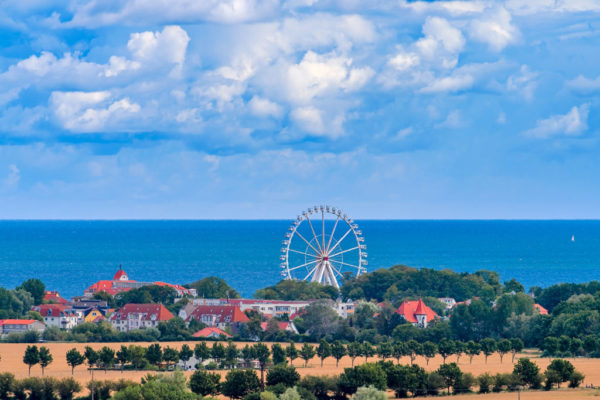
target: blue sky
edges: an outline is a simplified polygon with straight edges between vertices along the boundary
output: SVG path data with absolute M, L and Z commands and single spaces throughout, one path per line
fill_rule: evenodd
M 600 218 L 600 67 L 600 2 L 595 0 L 463 1 L 415 2 L 380 0 L 204 0 L 69 0 L 49 2 L 35 0 L 3 3 L 0 12 L 0 218 L 292 218 L 301 210 L 320 203 L 338 206 L 356 218 Z

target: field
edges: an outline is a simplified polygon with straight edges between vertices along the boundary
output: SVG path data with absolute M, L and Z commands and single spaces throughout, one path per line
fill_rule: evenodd
M 71 376 L 71 370 L 65 359 L 65 355 L 68 350 L 74 347 L 82 352 L 86 345 L 98 349 L 106 345 L 116 350 L 122 345 L 118 343 L 95 343 L 91 344 L 71 343 L 48 343 L 44 345 L 50 349 L 55 361 L 46 368 L 46 375 L 59 378 Z M 0 372 L 12 372 L 16 377 L 21 378 L 27 377 L 27 366 L 21 361 L 27 344 L 14 344 L 0 343 Z M 513 368 L 510 355 L 506 355 L 502 364 L 498 355 L 489 356 L 487 365 L 483 356 L 474 357 L 472 365 L 466 356 L 461 357 L 459 365 L 462 370 L 477 375 L 487 372 L 494 374 L 500 372 L 511 372 Z M 350 367 L 351 359 L 345 356 L 336 367 L 334 358 L 327 358 L 322 368 L 318 358 L 313 358 L 305 369 L 303 360 L 297 359 L 293 362 L 301 375 L 335 375 L 341 373 L 345 367 Z M 521 392 L 521 398 L 535 400 L 573 399 L 586 398 L 600 394 L 594 390 L 580 390 L 564 390 L 548 392 Z M 600 386 L 600 359 L 577 358 L 569 360 L 585 375 L 584 385 Z M 104 380 L 117 380 L 122 378 L 138 381 L 149 372 L 146 371 L 126 371 L 122 373 L 118 371 L 94 371 L 95 379 Z M 484 398 L 490 400 L 517 399 L 517 393 L 501 393 L 482 395 L 467 395 L 452 397 L 456 399 L 473 399 Z M 92 378 L 85 366 L 80 366 L 75 369 L 74 377 L 82 383 L 86 383 Z M 430 361 L 428 366 L 423 358 L 418 357 L 416 363 L 431 371 L 437 369 L 443 360 L 438 356 Z M 544 371 L 550 360 L 543 358 L 537 358 L 537 354 L 532 352 L 526 352 L 517 356 L 531 357 Z M 37 365 L 32 368 L 32 376 L 41 376 L 41 368 Z M 184 342 L 175 343 L 160 343 L 163 347 L 167 345 L 179 349 Z M 407 357 L 400 361 L 406 364 L 411 362 Z M 451 362 L 456 361 L 456 357 L 452 356 L 447 360 Z M 356 364 L 364 362 L 364 358 L 358 358 Z M 187 342 L 192 348 L 198 342 Z M 150 343 L 135 343 L 147 347 Z M 369 358 L 369 361 L 376 361 L 376 358 Z M 246 343 L 238 343 L 239 347 Z

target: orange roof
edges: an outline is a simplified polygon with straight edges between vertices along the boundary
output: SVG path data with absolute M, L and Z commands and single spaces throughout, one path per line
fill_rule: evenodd
M 290 322 L 288 322 L 278 321 L 278 328 L 285 331 L 288 327 L 290 324 Z M 265 332 L 268 326 L 268 322 L 262 322 L 260 325 L 262 330 Z
M 222 335 L 226 337 L 232 337 L 228 333 L 219 328 L 215 327 L 206 327 L 197 332 L 193 334 L 193 337 L 208 337 L 212 335 L 216 335 L 218 336 Z
M 240 307 L 228 305 L 210 306 L 212 305 L 200 305 L 193 309 L 193 310 L 186 320 L 189 322 L 192 318 L 202 322 L 202 315 L 212 315 L 217 316 L 217 323 L 223 323 L 250 322 L 249 318 L 241 311 Z
M 115 274 L 113 278 L 113 281 L 124 280 L 129 280 L 127 275 L 124 270 L 120 267 L 119 268 L 119 269 Z
M 0 325 L 8 324 L 11 325 L 29 325 L 35 322 L 39 322 L 39 321 L 31 319 L 3 319 L 5 320 L 0 320 Z
M 111 321 L 124 320 L 128 319 L 129 314 L 141 314 L 143 320 L 158 321 L 167 321 L 174 317 L 172 313 L 162 304 L 126 304 L 120 309 L 112 314 L 109 319 Z
M 420 299 L 417 301 L 406 301 L 402 303 L 396 312 L 401 315 L 409 322 L 414 323 L 418 323 L 416 316 L 419 315 L 426 315 L 426 321 L 428 322 L 439 316 Z
M 539 313 L 539 314 L 543 315 L 547 315 L 549 314 L 547 310 L 542 306 L 541 305 L 536 303 L 535 305 L 534 303 L 534 309 L 536 309 Z
M 76 315 L 72 312 L 67 311 L 67 306 L 60 304 L 43 304 L 32 307 L 32 310 L 40 313 L 42 317 L 52 317 L 71 316 Z
M 46 291 L 44 296 L 43 301 L 50 302 L 54 302 L 60 304 L 64 304 L 69 302 L 66 299 L 62 298 L 57 291 Z

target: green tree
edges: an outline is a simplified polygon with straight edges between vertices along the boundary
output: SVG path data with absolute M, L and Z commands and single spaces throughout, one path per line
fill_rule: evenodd
M 430 341 L 426 341 L 423 345 L 423 354 L 426 359 L 426 364 L 428 365 L 430 359 L 434 357 L 438 352 L 438 348 L 436 344 Z
M 321 367 L 323 367 L 324 359 L 331 356 L 332 355 L 331 351 L 331 347 L 328 342 L 324 339 L 321 339 L 321 340 L 318 347 L 316 351 L 318 356 L 321 360 Z
M 177 349 L 167 346 L 163 351 L 163 361 L 167 363 L 167 367 L 174 365 L 178 362 L 179 358 L 179 352 Z
M 337 340 L 332 344 L 331 349 L 332 356 L 336 359 L 336 368 L 340 362 L 338 361 L 346 355 L 346 348 L 342 342 L 338 340 Z
M 31 294 L 33 298 L 35 305 L 42 304 L 46 289 L 44 284 L 41 280 L 36 278 L 32 278 L 25 281 L 18 287 L 15 289 L 19 290 L 23 290 Z
M 481 352 L 481 346 L 477 343 L 472 340 L 471 340 L 466 343 L 465 350 L 466 354 L 469 356 L 470 364 L 472 364 L 472 360 L 474 356 L 478 356 Z
M 81 392 L 82 386 L 76 380 L 71 377 L 67 377 L 56 382 L 56 390 L 58 393 L 60 400 L 72 400 L 75 393 Z
M 316 354 L 315 350 L 313 346 L 307 343 L 304 343 L 299 353 L 301 358 L 305 361 L 305 367 L 307 367 L 307 364 L 310 359 L 314 358 Z
M 239 293 L 231 287 L 221 278 L 210 276 L 189 284 L 184 287 L 196 289 L 198 297 L 207 298 L 239 298 Z
M 235 368 L 240 353 L 236 346 L 232 341 L 228 341 L 228 345 L 226 346 L 225 357 L 225 364 L 229 366 L 231 368 Z
M 225 348 L 223 344 L 219 342 L 215 342 L 212 347 L 211 352 L 211 356 L 218 364 L 225 356 Z
M 369 361 L 368 360 L 368 357 L 372 357 L 376 354 L 376 350 L 374 346 L 371 343 L 367 342 L 363 342 L 361 346 L 361 355 L 365 357 L 365 362 Z
M 204 397 L 209 396 L 215 396 L 219 393 L 220 387 L 220 375 L 215 373 L 211 373 L 206 371 L 200 370 L 196 370 L 190 378 L 189 385 L 192 392 L 200 395 Z
M 184 369 L 187 370 L 187 363 L 194 354 L 194 353 L 188 344 L 183 344 L 179 352 L 179 358 L 184 364 Z
M 48 348 L 44 346 L 41 346 L 39 350 L 39 363 L 41 367 L 42 371 L 42 376 L 44 376 L 44 374 L 45 368 L 53 362 L 53 357 Z
M 352 342 L 347 345 L 347 353 L 348 355 L 351 359 L 351 363 L 352 367 L 354 367 L 354 363 L 356 358 L 362 354 L 362 345 L 358 342 Z
M 99 359 L 99 354 L 94 349 L 89 346 L 86 346 L 84 352 L 84 357 L 86 358 L 88 365 L 90 369 L 95 365 L 96 365 Z
M 7 372 L 5 373 L 0 373 L 0 400 L 7 400 L 11 398 L 10 393 L 14 393 L 16 384 L 15 377 L 12 373 Z
M 351 400 L 388 400 L 388 397 L 385 391 L 376 389 L 372 386 L 366 386 L 368 387 L 363 386 L 358 388 L 356 393 L 351 397 Z
M 249 366 L 252 360 L 256 359 L 255 355 L 254 346 L 245 345 L 242 349 L 241 354 L 247 366 Z
M 462 376 L 462 372 L 456 363 L 451 363 L 447 364 L 442 364 L 436 372 L 444 379 L 445 385 L 448 390 L 448 394 L 450 394 L 450 388 L 455 386 L 460 380 Z
M 406 347 L 410 360 L 412 366 L 418 354 L 422 352 L 422 345 L 416 341 L 415 340 L 411 340 L 406 343 Z
M 518 377 L 519 380 L 522 385 L 526 385 L 534 389 L 538 389 L 541 384 L 541 379 L 539 367 L 535 363 L 530 360 L 526 358 L 520 358 L 515 365 L 513 370 L 513 374 Z
M 377 347 L 377 353 L 384 361 L 388 358 L 390 358 L 393 354 L 393 345 L 389 341 L 385 341 L 380 343 Z
M 271 347 L 271 351 L 273 360 L 274 365 L 280 364 L 286 362 L 286 353 L 283 347 L 278 343 L 274 343 Z
M 497 344 L 495 340 L 491 338 L 484 338 L 486 339 L 482 339 L 479 343 L 481 347 L 481 349 L 485 357 L 485 362 L 487 365 L 487 360 L 489 355 L 493 354 L 497 349 Z
M 126 363 L 130 361 L 130 354 L 129 350 L 126 346 L 122 345 L 121 345 L 120 349 L 116 352 L 116 358 L 120 365 L 121 372 L 122 372 Z
M 129 359 L 135 369 L 141 369 L 147 362 L 146 357 L 145 359 L 146 354 L 146 350 L 142 346 L 136 345 L 131 345 L 128 347 Z
M 162 362 L 163 358 L 163 354 L 161 346 L 157 343 L 153 343 L 155 344 L 151 344 L 146 350 L 145 353 L 145 357 L 148 362 L 153 365 L 158 365 Z
M 499 354 L 500 358 L 500 362 L 502 363 L 504 355 L 512 350 L 512 345 L 509 339 L 500 339 L 497 343 L 497 350 Z
M 194 352 L 195 357 L 200 363 L 210 358 L 211 351 L 210 350 L 206 343 L 207 342 L 200 342 L 195 345 Z
M 559 381 L 556 382 L 560 388 L 560 383 L 568 381 L 575 370 L 573 365 L 569 361 L 561 359 L 554 359 L 547 368 L 547 372 L 552 375 L 551 378 L 558 377 Z
M 438 353 L 442 356 L 443 360 L 444 365 L 446 362 L 447 357 L 455 353 L 455 342 L 450 340 L 444 339 L 438 343 Z
M 284 385 L 286 387 L 292 387 L 296 385 L 300 380 L 300 376 L 296 370 L 293 366 L 288 366 L 284 364 L 279 364 L 269 369 L 267 374 L 266 379 L 267 386 L 274 386 L 280 384 Z
M 24 364 L 28 365 L 28 376 L 31 376 L 30 372 L 33 365 L 38 364 L 40 361 L 40 356 L 39 351 L 37 346 L 33 345 L 29 346 L 27 346 L 23 359 Z
M 225 396 L 229 397 L 232 399 L 240 399 L 251 393 L 260 391 L 260 382 L 255 372 L 251 370 L 246 370 L 236 369 L 228 372 L 221 387 L 221 393 Z
M 290 360 L 290 365 L 293 366 L 293 360 L 297 358 L 298 358 L 298 352 L 293 341 L 290 341 L 290 342 L 286 349 L 286 354 L 287 356 Z
M 83 364 L 85 361 L 85 359 L 84 355 L 79 352 L 76 348 L 73 348 L 67 352 L 66 355 L 66 359 L 67 363 L 72 369 L 72 375 L 74 375 L 74 368 L 78 366 Z
M 105 371 L 105 375 L 108 368 L 112 367 L 113 364 L 114 366 L 115 358 L 115 351 L 109 347 L 107 346 L 103 346 L 98 353 L 98 357 L 100 364 L 103 368 Z
M 524 343 L 522 339 L 518 338 L 512 338 L 510 339 L 511 345 L 511 349 L 512 359 L 511 361 L 514 365 L 514 362 L 516 354 L 522 351 L 524 347 Z
M 261 385 L 261 389 L 265 390 L 264 389 L 264 371 L 266 367 L 270 360 L 270 350 L 265 344 L 261 343 L 254 344 L 254 350 L 253 350 L 255 357 L 259 364 L 261 373 L 260 381 Z
M 385 390 L 387 383 L 387 379 L 386 374 L 382 367 L 378 364 L 370 363 L 366 363 L 352 368 L 345 368 L 344 372 L 338 377 L 338 386 L 341 393 L 347 395 L 351 395 L 355 393 L 359 387 L 371 385 L 380 390 Z

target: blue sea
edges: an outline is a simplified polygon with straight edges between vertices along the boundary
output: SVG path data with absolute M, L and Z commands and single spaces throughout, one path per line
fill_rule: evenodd
M 111 278 L 120 264 L 131 278 L 140 281 L 161 281 L 184 284 L 212 275 L 223 278 L 244 296 L 252 296 L 255 290 L 278 282 L 281 243 L 291 221 L 277 220 L 255 221 L 0 221 L 0 286 L 14 288 L 27 278 L 36 277 L 42 279 L 49 290 L 57 290 L 65 297 L 83 294 L 83 290 L 98 280 Z M 514 277 L 526 286 L 546 286 L 561 282 L 580 282 L 600 279 L 600 221 L 397 221 L 357 221 L 363 233 L 368 253 L 369 271 L 398 264 L 429 268 L 471 272 L 482 269 L 497 271 L 504 281 Z

